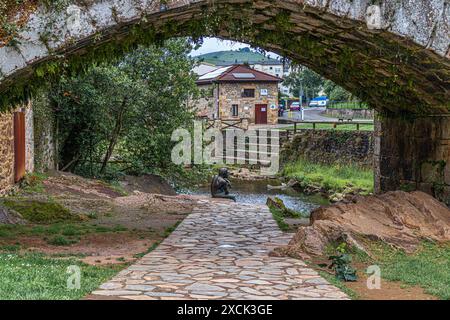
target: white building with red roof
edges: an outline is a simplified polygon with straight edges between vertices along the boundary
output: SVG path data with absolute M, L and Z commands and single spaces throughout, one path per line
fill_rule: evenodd
M 234 65 L 219 68 L 200 76 L 196 82 L 202 92 L 202 98 L 195 102 L 195 107 L 199 116 L 222 120 L 247 119 L 250 124 L 276 124 L 278 121 L 278 84 L 284 80 L 273 75 L 253 69 L 245 65 Z

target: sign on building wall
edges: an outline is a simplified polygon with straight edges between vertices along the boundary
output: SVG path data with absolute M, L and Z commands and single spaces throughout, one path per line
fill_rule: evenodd
M 268 94 L 268 89 L 261 89 L 260 92 L 261 96 L 267 96 Z

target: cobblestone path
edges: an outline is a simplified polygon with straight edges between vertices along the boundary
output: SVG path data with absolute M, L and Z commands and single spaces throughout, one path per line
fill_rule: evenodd
M 280 231 L 267 207 L 262 206 L 227 203 L 213 203 L 205 202 L 200 205 L 179 225 L 177 229 L 154 250 L 136 263 L 123 271 L 92 293 L 92 297 L 105 297 L 131 299 L 311 299 L 348 299 L 345 294 L 322 278 L 313 270 L 309 268 L 300 260 L 289 258 L 269 257 L 268 252 L 275 247 L 287 244 L 292 236 Z

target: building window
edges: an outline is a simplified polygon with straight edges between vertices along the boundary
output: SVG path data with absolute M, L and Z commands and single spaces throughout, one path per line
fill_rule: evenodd
M 239 111 L 238 106 L 239 105 L 233 104 L 231 109 L 232 115 L 233 117 L 237 117 L 239 115 Z
M 242 97 L 245 98 L 254 98 L 255 96 L 255 89 L 244 89 L 242 92 Z

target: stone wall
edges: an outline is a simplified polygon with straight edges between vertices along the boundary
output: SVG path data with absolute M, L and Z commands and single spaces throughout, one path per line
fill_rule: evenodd
M 0 114 L 0 195 L 11 189 L 14 185 L 15 163 L 14 136 L 14 118 L 13 113 L 9 112 Z M 26 173 L 30 173 L 34 171 L 35 150 L 34 145 L 34 120 L 32 104 L 33 103 L 29 102 L 28 103 L 15 109 L 15 111 L 20 111 L 25 113 L 25 167 Z
M 25 115 L 25 129 L 26 127 L 25 134 L 25 169 L 27 173 L 34 172 L 35 163 L 34 154 L 35 149 L 34 148 L 34 122 L 33 109 L 30 101 L 24 109 Z
M 56 168 L 56 154 L 55 129 L 55 122 L 54 114 L 45 92 L 41 92 L 35 96 L 33 100 L 34 124 L 34 131 L 35 169 L 40 172 L 44 172 Z
M 375 130 L 375 192 L 384 192 L 398 189 L 411 190 L 421 190 L 434 196 L 445 203 L 450 204 L 450 114 L 432 116 L 413 119 L 385 118 L 376 121 Z
M 0 115 L 0 194 L 4 193 L 14 185 L 14 138 L 13 117 L 11 113 L 4 113 Z
M 195 99 L 192 103 L 192 107 L 195 111 L 196 115 L 200 117 L 207 117 L 213 120 L 216 116 L 216 104 L 215 102 L 217 98 L 217 94 L 216 85 L 212 84 L 208 84 L 204 85 L 200 85 L 198 86 L 201 95 L 199 99 Z
M 255 104 L 267 104 L 267 120 L 268 124 L 277 124 L 278 120 L 278 108 L 273 109 L 271 106 L 278 106 L 278 83 L 260 83 L 250 82 L 248 83 L 220 83 L 219 88 L 219 105 L 220 119 L 229 119 L 233 118 L 232 113 L 232 105 L 238 105 L 239 115 L 235 118 L 248 118 L 250 123 L 255 123 Z M 255 89 L 255 98 L 242 98 L 242 91 L 245 89 Z M 264 89 L 267 90 L 267 95 L 262 95 L 260 91 Z
M 344 119 L 374 119 L 374 110 L 368 109 L 340 109 L 328 108 L 322 113 L 326 116 L 327 116 L 335 118 L 344 117 Z
M 373 133 L 369 131 L 347 131 L 325 130 L 300 130 L 295 137 L 291 141 L 284 144 L 281 154 L 281 162 L 294 161 L 299 158 L 304 158 L 312 162 L 329 164 L 338 163 L 344 164 L 349 163 L 357 164 L 363 167 L 372 168 L 373 166 L 374 142 Z

